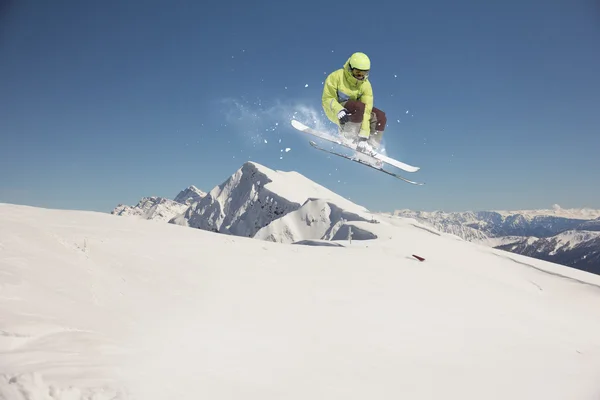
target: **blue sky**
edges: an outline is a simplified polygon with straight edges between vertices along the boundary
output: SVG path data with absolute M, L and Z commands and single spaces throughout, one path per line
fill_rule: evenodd
M 135 0 L 81 1 L 4 0 L 0 18 L 0 201 L 46 207 L 108 211 L 119 203 L 134 204 L 143 196 L 173 197 L 190 184 L 207 191 L 222 182 L 248 159 L 278 170 L 294 170 L 375 212 L 399 209 L 460 211 L 469 210 L 547 208 L 553 205 L 600 208 L 600 8 L 590 1 L 515 0 L 488 2 L 474 0 L 298 2 L 220 2 Z M 333 128 L 322 113 L 320 101 L 323 80 L 355 51 L 367 52 L 372 61 L 371 79 L 376 106 L 387 113 L 386 144 L 388 155 L 422 167 L 421 172 L 406 175 L 427 184 L 416 188 L 360 165 L 313 150 L 307 138 L 289 126 L 292 114 Z

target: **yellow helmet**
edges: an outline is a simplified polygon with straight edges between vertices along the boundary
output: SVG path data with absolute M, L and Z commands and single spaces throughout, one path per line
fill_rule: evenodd
M 370 61 L 369 57 L 365 54 L 361 52 L 357 52 L 352 54 L 350 58 L 349 63 L 351 69 L 357 69 L 366 71 L 370 70 Z

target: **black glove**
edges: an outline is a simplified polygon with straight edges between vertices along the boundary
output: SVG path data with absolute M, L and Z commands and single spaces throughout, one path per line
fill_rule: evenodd
M 343 109 L 338 112 L 337 116 L 339 120 L 340 124 L 344 124 L 350 121 L 350 116 L 351 115 L 347 109 Z

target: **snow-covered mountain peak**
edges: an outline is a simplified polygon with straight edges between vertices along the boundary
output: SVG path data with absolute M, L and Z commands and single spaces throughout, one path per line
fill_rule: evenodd
M 509 218 L 517 218 L 522 221 L 530 221 L 538 217 L 550 217 L 574 219 L 587 220 L 600 218 L 600 209 L 581 208 L 577 209 L 564 209 L 555 203 L 551 209 L 521 210 L 501 210 L 479 211 L 450 212 L 438 211 L 416 211 L 405 209 L 401 209 L 394 211 L 394 215 L 399 215 L 423 219 L 434 220 L 447 220 L 449 219 L 458 220 L 462 223 L 478 220 L 484 215 L 488 217 L 493 216 L 500 219 L 498 222 L 507 220 Z
M 569 230 L 561 233 L 555 236 L 557 243 L 561 247 L 565 247 L 571 249 L 577 246 L 581 243 L 593 240 L 597 240 L 600 239 L 600 232 L 588 231 Z
M 600 210 L 588 208 L 563 209 L 559 204 L 555 204 L 549 209 L 525 210 L 513 210 L 515 211 L 500 210 L 494 211 L 505 217 L 511 216 L 519 214 L 528 220 L 541 216 L 549 216 L 563 218 L 588 220 L 598 218 L 600 217 Z
M 296 172 L 276 171 L 255 162 L 246 162 L 224 182 L 214 188 L 203 198 L 197 203 L 191 206 L 185 213 L 173 219 L 172 223 L 213 231 L 241 236 L 252 237 L 265 226 L 291 212 L 297 210 L 308 201 L 312 199 L 319 199 L 333 204 L 347 212 L 364 214 L 368 214 L 368 210 L 351 202 Z
M 295 171 L 287 171 L 273 170 L 263 165 L 253 162 L 246 162 L 241 169 L 250 172 L 255 171 L 263 175 L 268 181 L 265 185 L 266 189 L 301 204 L 310 199 L 320 199 L 329 201 L 349 211 L 358 212 L 369 212 L 366 208 L 358 205 L 309 179 L 303 175 Z M 259 180 L 261 179 L 257 174 L 257 183 L 265 183 Z
M 175 197 L 174 201 L 183 204 L 190 205 L 199 201 L 208 194 L 195 187 L 193 185 L 183 190 Z
M 131 216 L 140 217 L 144 219 L 162 221 L 168 221 L 176 215 L 183 213 L 188 206 L 172 200 L 155 196 L 150 197 L 145 197 L 140 200 L 137 205 L 132 206 L 120 204 L 110 213 L 119 216 Z

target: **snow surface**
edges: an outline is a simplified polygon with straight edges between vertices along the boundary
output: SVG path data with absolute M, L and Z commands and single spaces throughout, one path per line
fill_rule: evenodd
M 599 399 L 600 391 L 600 276 L 463 241 L 406 218 L 380 216 L 379 223 L 351 222 L 357 228 L 366 227 L 378 237 L 374 240 L 339 241 L 344 247 L 303 246 L 275 243 L 94 212 L 52 210 L 0 203 L 0 399 L 68 400 L 141 399 L 438 399 Z M 426 258 L 418 262 L 412 254 Z

